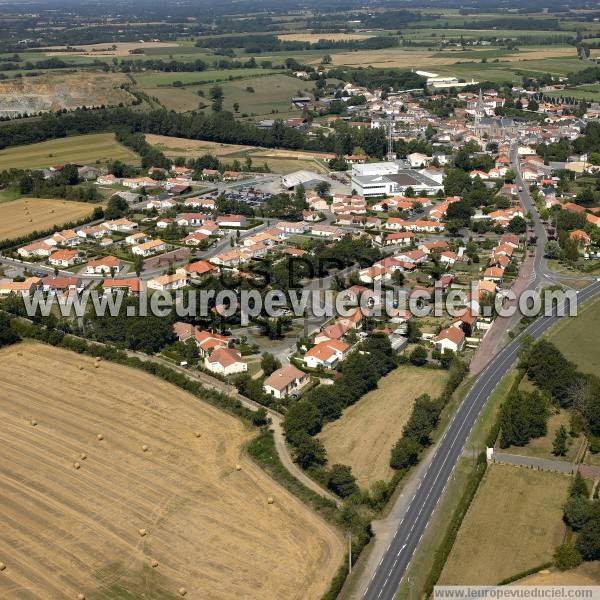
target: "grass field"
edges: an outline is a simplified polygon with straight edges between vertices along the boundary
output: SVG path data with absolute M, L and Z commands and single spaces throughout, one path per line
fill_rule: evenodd
M 567 497 L 570 478 L 559 474 L 522 469 L 510 466 L 490 465 L 462 525 L 439 582 L 443 585 L 495 585 L 504 579 L 522 571 L 544 563 L 551 559 L 556 545 L 562 542 L 565 529 L 562 519 L 562 508 Z
M 569 437 L 567 441 L 568 445 L 567 455 L 563 457 L 552 455 L 553 442 L 557 430 L 562 424 L 568 432 L 570 428 L 570 422 L 569 413 L 565 411 L 561 411 L 560 413 L 551 415 L 548 420 L 547 429 L 547 433 L 545 436 L 531 440 L 526 446 L 521 447 L 511 446 L 505 449 L 498 449 L 499 452 L 505 452 L 518 455 L 535 457 L 553 460 L 563 460 L 571 462 L 575 460 L 578 450 L 583 442 L 583 436 L 576 438 Z
M 299 94 L 312 94 L 314 87 L 313 83 L 300 80 L 289 75 L 277 74 L 252 80 L 247 79 L 224 82 L 220 85 L 224 94 L 224 105 L 225 109 L 233 112 L 233 103 L 239 103 L 239 112 L 262 117 L 269 117 L 300 116 L 301 111 L 291 106 L 291 98 Z M 208 100 L 210 85 L 200 86 Z M 252 92 L 246 90 L 249 86 L 255 91 Z M 278 111 L 277 115 L 273 115 L 273 110 Z
M 73 136 L 0 150 L 0 170 L 15 168 L 31 169 L 38 168 L 45 168 L 70 162 L 93 165 L 114 160 L 120 160 L 127 163 L 134 163 L 139 164 L 139 157 L 133 152 L 117 142 L 113 133 Z
M 0 436 L 4 455 L 0 472 L 0 508 L 3 524 L 0 553 L 6 567 L 0 578 L 1 598 L 76 598 L 81 592 L 89 600 L 156 598 L 167 600 L 179 597 L 178 588 L 186 588 L 188 599 L 229 598 L 321 598 L 344 554 L 343 538 L 260 470 L 244 453 L 243 446 L 252 435 L 242 423 L 169 384 L 140 371 L 104 362 L 96 369 L 92 358 L 36 343 L 26 343 L 0 350 Z M 273 496 L 274 504 L 267 504 L 267 496 Z
M 513 585 L 535 585 L 548 586 L 552 585 L 585 586 L 597 585 L 600 584 L 600 561 L 593 561 L 584 563 L 575 569 L 565 572 L 545 570 L 517 581 Z
M 297 41 L 315 43 L 322 39 L 337 41 L 362 40 L 367 39 L 379 34 L 380 32 L 376 33 L 289 33 L 278 35 L 278 39 L 285 41 Z
M 95 205 L 79 202 L 56 199 L 26 198 L 20 199 L 0 204 L 0 240 L 15 238 L 36 231 L 42 231 L 67 222 L 81 219 L 91 214 Z
M 552 328 L 548 338 L 552 342 L 563 352 L 568 359 L 576 363 L 581 371 L 597 375 L 600 371 L 600 298 L 596 298 L 585 304 L 580 308 L 577 316 L 572 318 L 565 318 Z
M 319 437 L 325 446 L 330 464 L 343 463 L 351 466 L 359 484 L 364 487 L 368 487 L 376 481 L 389 479 L 393 472 L 389 464 L 391 449 L 401 435 L 402 430 L 410 415 L 414 400 L 420 395 L 427 393 L 433 398 L 438 396 L 442 390 L 446 374 L 440 370 L 432 370 L 404 365 L 397 368 L 381 380 L 377 389 L 370 392 L 353 405 L 345 410 L 341 418 L 325 426 Z
M 151 72 L 139 74 L 135 73 L 135 78 L 139 87 L 144 88 L 154 88 L 160 86 L 167 86 L 176 81 L 180 81 L 184 84 L 189 84 L 205 82 L 226 81 L 231 78 L 236 77 L 253 78 L 257 76 L 267 75 L 276 71 L 270 69 L 251 68 L 247 69 L 238 69 L 210 70 L 195 72 Z

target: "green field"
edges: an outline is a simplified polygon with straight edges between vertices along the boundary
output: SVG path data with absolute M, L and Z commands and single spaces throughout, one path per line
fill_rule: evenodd
M 568 359 L 574 362 L 581 371 L 597 375 L 600 373 L 600 298 L 596 298 L 580 307 L 577 317 L 565 318 L 551 330 L 548 339 L 556 345 L 565 355 Z
M 267 75 L 276 71 L 272 69 L 252 68 L 246 69 L 236 69 L 212 70 L 193 72 L 151 72 L 139 74 L 135 74 L 134 77 L 139 87 L 144 88 L 155 88 L 161 86 L 168 86 L 178 81 L 186 85 L 207 82 L 226 81 L 231 78 L 240 77 L 251 78 L 255 76 Z
M 129 163 L 139 164 L 139 158 L 136 154 L 117 142 L 113 133 L 74 136 L 0 150 L 0 170 L 12 168 L 20 168 L 24 169 L 43 168 L 71 162 L 92 165 L 117 160 Z
M 234 103 L 239 103 L 239 113 L 264 117 L 272 116 L 274 110 L 278 111 L 278 116 L 300 116 L 301 111 L 291 106 L 291 98 L 299 93 L 311 95 L 314 89 L 314 82 L 307 82 L 288 75 L 278 74 L 252 80 L 236 80 L 220 84 L 224 94 L 224 108 L 232 112 Z M 209 98 L 210 84 L 197 88 L 203 90 L 205 97 Z M 252 88 L 253 92 L 247 91 L 248 86 Z
M 547 93 L 547 95 L 557 97 L 571 97 L 588 101 L 593 101 L 597 102 L 600 98 L 600 84 L 591 84 L 570 88 L 565 88 L 564 90 L 560 90 Z

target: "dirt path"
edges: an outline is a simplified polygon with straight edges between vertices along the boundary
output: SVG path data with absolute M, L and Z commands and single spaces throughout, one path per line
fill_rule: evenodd
M 142 360 L 156 362 L 178 371 L 190 378 L 198 380 L 207 387 L 223 393 L 234 399 L 239 400 L 242 405 L 251 410 L 255 411 L 261 408 L 265 408 L 271 421 L 271 429 L 274 435 L 275 445 L 280 461 L 288 471 L 306 487 L 323 497 L 335 503 L 340 506 L 342 501 L 324 489 L 312 479 L 293 461 L 286 443 L 283 428 L 283 414 L 263 406 L 239 394 L 235 387 L 227 383 L 220 381 L 201 371 L 192 371 L 179 367 L 160 357 L 131 351 L 127 351 L 128 355 Z

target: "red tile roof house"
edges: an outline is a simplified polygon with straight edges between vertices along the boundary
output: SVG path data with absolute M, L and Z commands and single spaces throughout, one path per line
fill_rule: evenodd
M 204 330 L 200 331 L 197 331 L 195 335 L 196 342 L 199 348 L 199 351 L 202 356 L 205 356 L 217 349 L 224 348 L 228 346 L 229 341 L 227 337 L 218 334 L 214 334 Z
M 283 398 L 295 392 L 297 392 L 308 383 L 310 379 L 308 375 L 299 369 L 292 365 L 287 365 L 275 371 L 263 381 L 263 388 L 266 393 L 278 399 Z
M 71 266 L 75 264 L 79 258 L 79 252 L 74 250 L 65 249 L 61 249 L 56 251 L 51 254 L 48 260 L 51 265 L 58 267 L 67 267 Z
M 464 346 L 465 340 L 465 335 L 461 328 L 452 326 L 441 331 L 434 339 L 434 343 L 435 347 L 438 351 L 443 352 L 446 350 L 450 350 L 454 352 L 460 352 Z
M 100 274 L 104 275 L 109 274 L 118 274 L 121 269 L 121 262 L 116 256 L 109 256 L 89 261 L 86 266 L 85 270 L 86 274 Z
M 247 364 L 242 361 L 241 354 L 238 350 L 229 348 L 218 348 L 209 355 L 205 357 L 204 366 L 212 372 L 225 376 L 241 373 L 247 371 Z
M 118 290 L 122 290 L 128 294 L 136 295 L 140 292 L 141 283 L 139 278 L 125 278 L 121 279 L 107 279 L 103 280 L 102 285 L 105 294 L 109 294 L 114 291 Z
M 219 269 L 207 261 L 204 260 L 200 260 L 195 262 L 187 264 L 185 267 L 183 267 L 190 276 L 192 280 L 196 279 L 201 279 L 210 275 L 214 273 L 218 273 Z
M 337 322 L 333 324 L 323 328 L 320 332 L 316 334 L 315 339 L 315 343 L 318 344 L 322 342 L 326 342 L 332 340 L 341 340 L 348 331 L 350 329 L 350 325 L 347 323 Z
M 304 357 L 304 362 L 308 368 L 314 368 L 322 367 L 331 369 L 340 361 L 346 357 L 349 350 L 349 346 L 343 342 L 336 340 L 332 340 L 315 345 L 307 351 Z

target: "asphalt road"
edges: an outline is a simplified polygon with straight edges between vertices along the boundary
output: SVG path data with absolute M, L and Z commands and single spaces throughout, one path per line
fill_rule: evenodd
M 460 456 L 470 432 L 489 396 L 516 360 L 522 337 L 526 332 L 536 339 L 545 333 L 559 318 L 555 315 L 541 317 L 533 323 L 521 334 L 501 350 L 481 373 L 463 400 L 443 437 L 427 471 L 374 575 L 363 597 L 366 600 L 393 600 L 394 596 L 427 525 Z M 600 292 L 600 282 L 595 281 L 578 294 L 578 303 L 584 302 Z
M 429 521 L 443 493 L 455 466 L 462 453 L 472 428 L 489 397 L 500 381 L 516 361 L 522 338 L 526 333 L 537 339 L 542 335 L 560 318 L 555 314 L 538 318 L 518 336 L 499 351 L 478 376 L 473 385 L 462 401 L 438 446 L 427 470 L 400 523 L 388 548 L 383 555 L 363 595 L 363 600 L 393 600 Z M 531 212 L 538 241 L 534 263 L 534 273 L 528 289 L 535 289 L 548 272 L 543 253 L 546 237 L 545 229 L 534 206 L 526 185 L 522 180 L 518 168 L 516 150 L 514 145 L 510 152 L 514 168 L 518 175 L 516 183 L 524 189 L 518 194 L 525 209 Z M 581 303 L 600 293 L 600 282 L 594 280 L 589 286 L 579 292 L 577 301 Z

